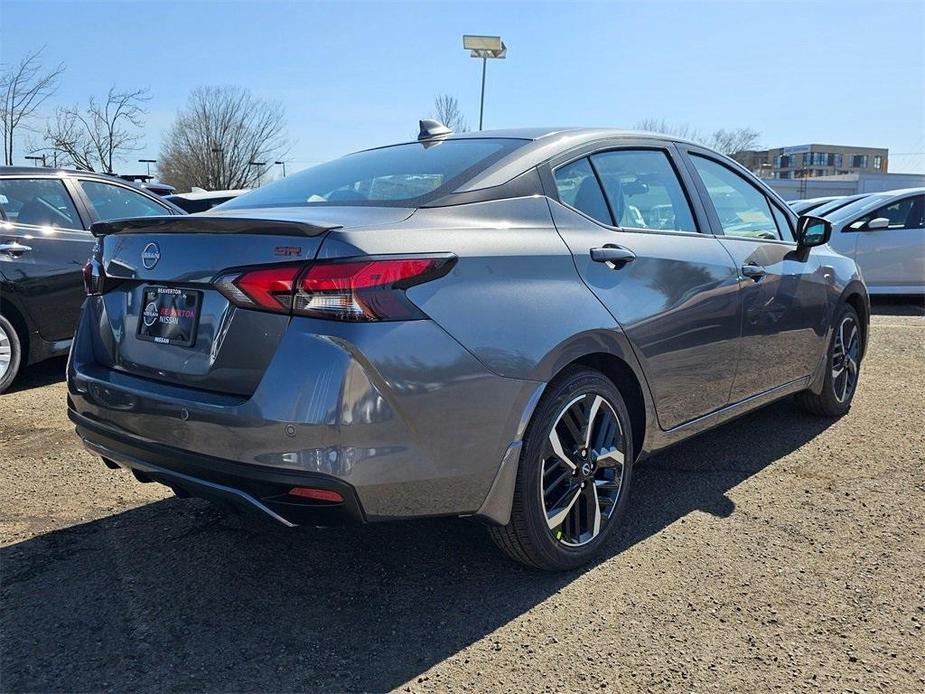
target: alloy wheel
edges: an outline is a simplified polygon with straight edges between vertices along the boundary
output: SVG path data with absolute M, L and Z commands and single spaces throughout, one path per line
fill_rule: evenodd
M 587 544 L 597 537 L 616 508 L 623 484 L 624 472 L 625 440 L 621 424 L 612 405 L 602 396 L 590 392 L 574 399 L 563 408 L 550 430 L 544 451 L 539 491 L 549 531 L 559 543 L 575 547 Z
M 835 398 L 840 403 L 845 403 L 852 396 L 858 380 L 859 370 L 860 336 L 857 324 L 853 317 L 849 315 L 844 317 L 836 330 L 833 350 L 831 375 Z
M 0 327 L 0 381 L 8 373 L 12 359 L 12 346 L 10 337 L 1 324 Z

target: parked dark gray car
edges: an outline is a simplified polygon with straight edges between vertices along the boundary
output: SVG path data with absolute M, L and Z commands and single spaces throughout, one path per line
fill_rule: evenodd
M 850 407 L 868 334 L 868 294 L 853 262 L 827 247 L 828 221 L 792 215 L 786 203 L 735 162 L 694 144 L 652 135 L 590 129 L 498 131 L 451 135 L 436 123 L 423 122 L 419 141 L 360 152 L 307 170 L 245 195 L 199 216 L 120 221 L 93 226 L 101 242 L 87 272 L 88 294 L 68 367 L 69 413 L 86 445 L 112 467 L 129 467 L 141 481 L 158 481 L 185 495 L 216 498 L 288 525 L 371 521 L 426 516 L 469 516 L 482 519 L 503 551 L 529 565 L 552 569 L 576 567 L 599 550 L 625 510 L 633 465 L 651 453 L 787 395 L 820 416 L 839 416 Z

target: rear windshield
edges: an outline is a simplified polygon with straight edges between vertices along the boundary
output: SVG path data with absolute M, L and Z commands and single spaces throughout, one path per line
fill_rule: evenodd
M 344 205 L 373 205 L 416 206 L 450 192 L 464 181 L 520 146 L 527 144 L 525 140 L 493 138 L 474 138 L 398 145 L 355 153 L 305 170 L 241 196 L 222 205 L 221 209 L 285 206 Z

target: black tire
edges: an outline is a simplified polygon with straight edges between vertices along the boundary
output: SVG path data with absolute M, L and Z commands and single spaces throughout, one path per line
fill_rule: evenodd
M 0 393 L 5 392 L 17 376 L 22 360 L 21 342 L 18 334 L 12 325 L 4 316 L 0 315 Z
M 548 386 L 525 432 L 523 449 L 519 463 L 510 521 L 506 526 L 488 528 L 491 538 L 509 557 L 530 567 L 554 571 L 574 569 L 593 559 L 619 524 L 625 510 L 631 482 L 633 445 L 631 421 L 621 393 L 613 383 L 600 372 L 584 367 L 569 367 Z M 607 423 L 590 414 L 596 441 L 613 433 L 615 444 L 597 458 L 605 449 L 580 448 L 572 462 L 590 461 L 594 470 L 584 483 L 578 481 L 587 473 L 583 464 L 573 472 L 563 466 L 550 476 L 550 465 L 559 465 L 561 457 L 548 455 L 551 432 L 571 406 L 581 408 L 585 402 L 592 402 L 599 396 L 610 406 L 605 412 Z M 562 528 L 568 524 L 579 533 L 581 522 L 568 515 L 554 531 L 547 519 L 542 483 L 556 475 L 567 478 L 564 483 L 577 495 L 591 493 L 598 511 L 598 534 L 588 531 L 590 538 L 578 546 L 568 546 Z M 599 497 L 598 483 L 616 489 L 614 498 Z M 572 506 L 579 515 L 581 507 L 593 514 L 586 496 Z M 618 464 L 621 482 L 607 481 L 617 476 Z M 619 423 L 619 431 L 613 427 L 613 415 Z M 602 503 L 609 509 L 608 515 L 604 519 Z M 622 453 L 622 463 L 615 463 L 616 455 Z M 592 438 L 583 427 L 584 440 Z M 587 408 L 596 413 L 605 406 L 600 403 L 598 409 Z
M 808 390 L 798 393 L 795 398 L 799 406 L 806 411 L 817 416 L 826 417 L 840 417 L 849 412 L 860 375 L 862 335 L 858 314 L 852 306 L 845 304 L 837 311 L 832 334 L 827 352 L 824 383 L 820 395 Z M 836 360 L 842 365 L 846 361 L 836 353 L 836 347 L 839 342 L 841 328 L 847 321 L 857 330 L 856 345 L 850 349 L 854 351 L 854 379 L 849 390 L 845 391 L 843 382 L 834 376 L 837 367 Z M 851 344 L 851 337 L 845 338 Z

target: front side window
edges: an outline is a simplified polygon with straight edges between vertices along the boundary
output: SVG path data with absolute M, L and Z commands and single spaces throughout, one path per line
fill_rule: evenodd
M 594 219 L 606 225 L 612 225 L 613 221 L 598 180 L 587 158 L 583 158 L 556 169 L 554 174 L 558 192 L 561 202 L 574 208 Z
M 72 201 L 62 181 L 55 179 L 0 179 L 0 217 L 6 221 L 23 224 L 74 229 L 82 229 L 81 221 Z
M 522 140 L 503 138 L 464 138 L 448 140 L 410 143 L 359 152 L 310 168 L 231 200 L 223 205 L 222 209 L 289 206 L 339 205 L 370 205 L 415 206 L 450 192 L 465 180 L 526 143 Z
M 124 187 L 103 182 L 87 180 L 80 180 L 81 187 L 101 220 L 108 220 L 124 218 L 166 215 L 171 213 L 167 209 L 144 195 Z
M 868 213 L 851 223 L 847 229 L 862 231 L 868 229 L 869 222 L 874 219 L 885 218 L 890 221 L 886 228 L 891 230 L 910 229 L 917 229 L 925 227 L 925 219 L 922 218 L 925 211 L 925 196 L 920 195 L 902 199 Z
M 728 236 L 773 240 L 782 238 L 775 222 L 769 201 L 764 194 L 742 177 L 725 166 L 701 156 L 691 155 L 691 159 L 704 184 L 718 216 L 724 234 Z
M 592 155 L 591 160 L 599 176 L 617 225 L 621 227 L 692 232 L 697 231 L 689 205 L 677 176 L 666 154 L 655 150 L 616 150 Z

